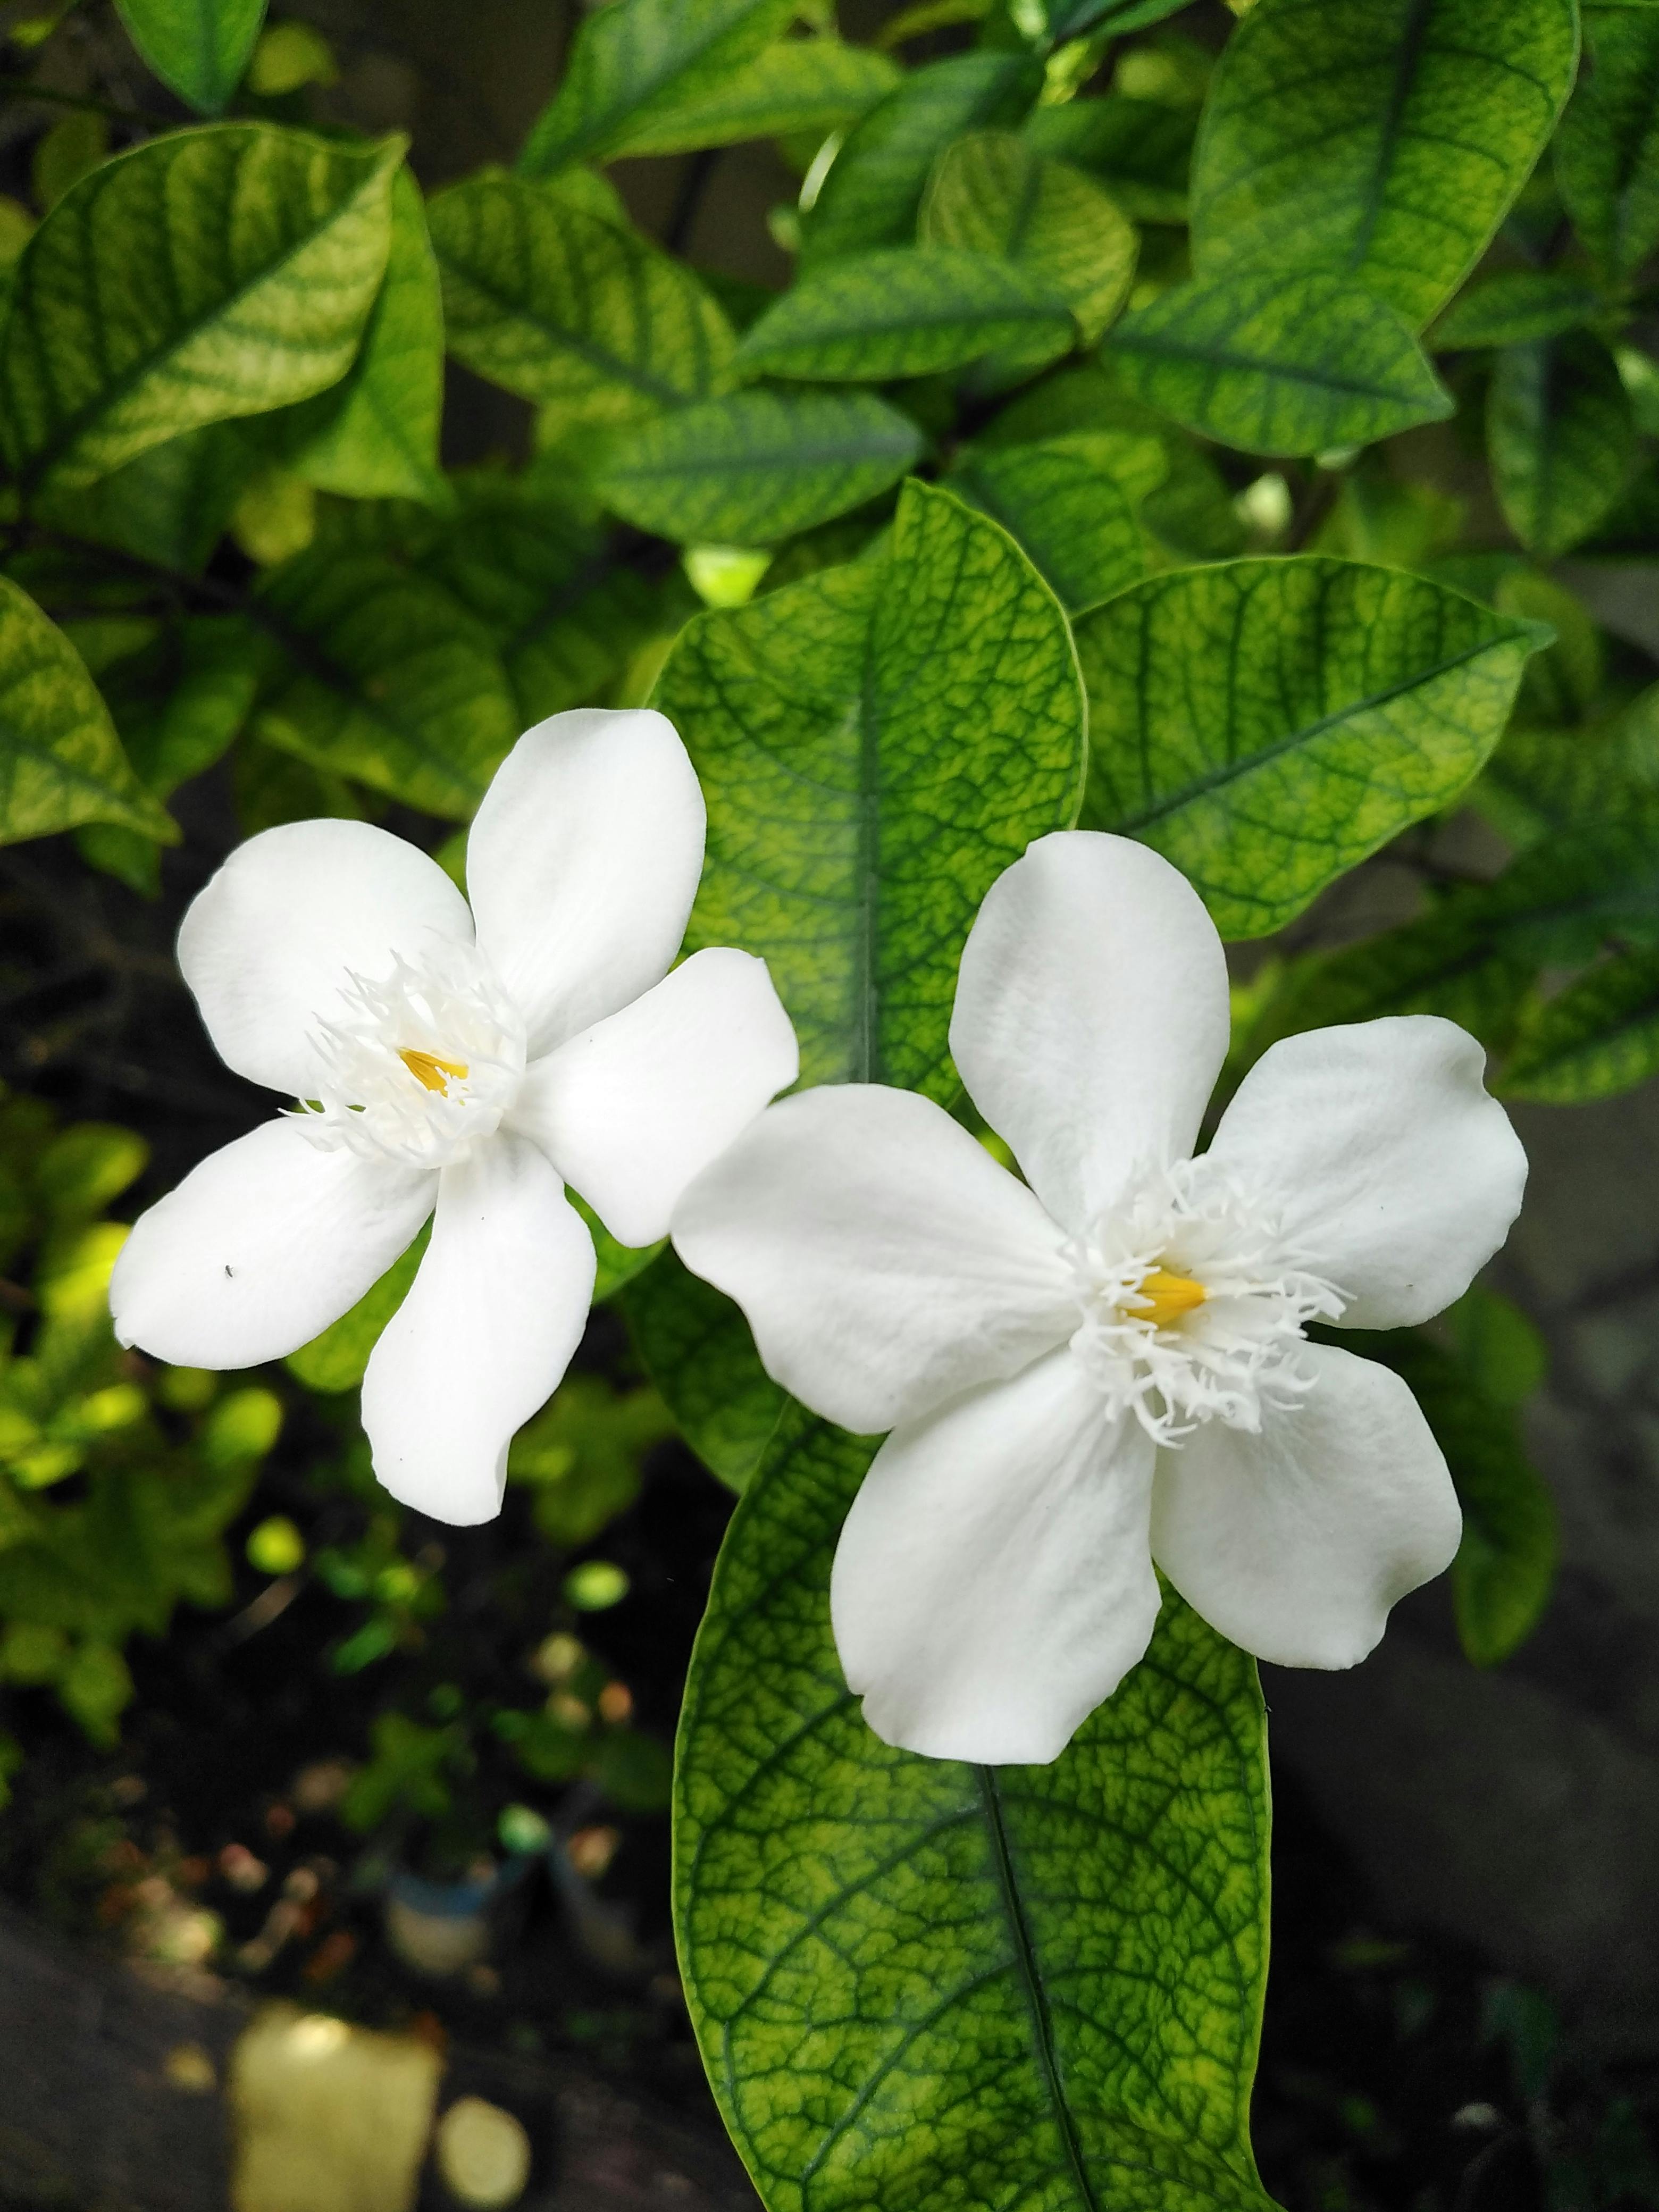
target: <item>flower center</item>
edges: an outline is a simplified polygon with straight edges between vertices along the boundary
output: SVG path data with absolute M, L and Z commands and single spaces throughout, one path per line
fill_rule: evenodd
M 1290 1410 L 1301 1402 L 1312 1379 L 1297 1356 L 1309 1321 L 1340 1316 L 1346 1299 L 1335 1286 L 1306 1270 L 1284 1239 L 1278 1219 L 1264 1200 L 1201 1158 L 1139 1179 L 1109 1214 L 1066 1248 L 1079 1313 L 1072 1343 L 1115 1412 L 1132 1411 L 1159 1445 L 1176 1444 L 1205 1419 L 1257 1432 L 1265 1410 Z
M 526 1042 L 522 1021 L 475 948 L 440 945 L 418 966 L 398 957 L 389 976 L 380 981 L 351 974 L 341 1018 L 319 1020 L 314 1038 L 326 1070 L 319 1097 L 299 1109 L 306 1133 L 315 1145 L 410 1166 L 437 1168 L 455 1164 L 497 1127 L 522 1080 Z

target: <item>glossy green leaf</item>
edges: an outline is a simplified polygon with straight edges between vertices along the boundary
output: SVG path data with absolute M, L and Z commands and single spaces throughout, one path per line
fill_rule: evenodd
M 259 124 L 222 124 L 151 139 L 107 162 L 72 188 L 34 234 L 18 264 L 12 309 L 0 339 L 0 443 L 27 489 L 50 478 L 65 488 L 93 482 L 149 447 L 204 423 L 265 412 L 325 390 L 350 367 L 385 270 L 391 233 L 390 195 L 402 142 L 364 149 Z
M 1577 88 L 1555 143 L 1555 173 L 1559 190 L 1580 237 L 1604 269 L 1617 280 L 1632 278 L 1659 240 L 1659 11 L 1597 9 L 1587 19 L 1591 64 Z
M 252 724 L 260 738 L 326 771 L 350 777 L 431 813 L 459 819 L 471 817 L 495 768 L 520 732 L 514 692 L 489 631 L 441 585 L 379 556 L 343 555 L 319 546 L 269 572 L 259 593 L 259 606 L 288 649 L 285 666 L 261 701 Z
M 825 381 L 866 381 L 927 374 L 956 368 L 1003 348 L 1037 362 L 1054 359 L 1072 348 L 1078 332 L 1065 301 L 1052 286 L 1036 283 L 994 256 L 936 246 L 886 249 L 843 258 L 808 273 L 752 326 L 738 345 L 734 364 L 739 374 Z
M 1247 451 L 1268 454 L 1304 454 L 1371 442 L 1451 412 L 1453 404 L 1407 325 L 1392 308 L 1351 283 L 1320 275 L 1280 275 L 1264 271 L 1206 279 L 1175 287 L 1117 324 L 1105 353 L 1131 393 L 1194 430 Z
M 105 702 L 72 645 L 27 594 L 9 580 L 0 577 L 0 843 L 46 836 L 95 821 L 118 824 L 161 842 L 176 842 L 179 833 L 172 820 L 136 776 L 123 750 Z
M 977 128 L 1018 124 L 1035 101 L 1042 84 L 1042 64 L 1030 55 L 981 51 L 911 70 L 894 91 L 860 119 L 846 138 L 802 223 L 802 267 L 811 268 L 839 255 L 908 242 L 915 235 L 918 214 L 935 158 L 954 139 Z
M 1164 457 L 1155 441 L 1085 433 L 1063 438 L 969 453 L 949 478 L 950 489 L 1001 523 L 1020 544 L 1070 614 L 1098 604 L 1144 575 L 1147 563 L 1137 512 L 1139 501 L 1165 479 Z
M 1517 1031 L 1498 1086 L 1503 1096 L 1558 1104 L 1572 1104 L 1618 1095 L 1659 1073 L 1659 953 L 1638 951 L 1601 963 L 1553 997 L 1529 1008 Z
M 1493 484 L 1505 518 L 1523 544 L 1545 556 L 1559 555 L 1589 534 L 1624 491 L 1637 459 L 1638 440 L 1631 404 L 1611 355 L 1601 341 L 1584 331 L 1559 339 L 1506 347 L 1498 356 L 1487 398 L 1486 434 Z
M 720 146 L 768 136 L 829 131 L 847 127 L 896 88 L 903 74 L 885 55 L 829 36 L 787 39 L 768 47 L 742 66 L 706 82 L 693 96 L 681 95 L 635 118 L 607 149 L 608 155 L 663 155 Z
M 1069 633 L 1058 602 L 1003 531 L 940 489 L 907 484 L 886 551 L 777 590 L 744 609 L 702 615 L 684 631 L 659 678 L 654 700 L 685 738 L 708 803 L 708 861 L 687 942 L 741 945 L 765 958 L 800 1037 L 804 1081 L 892 1081 L 948 1100 L 957 1087 L 945 1043 L 960 949 L 985 890 L 1033 838 L 1073 820 L 1083 768 L 1084 708 Z
M 719 307 L 692 275 L 639 236 L 524 180 L 486 171 L 440 194 L 428 206 L 428 221 L 441 271 L 449 349 L 469 368 L 527 399 L 568 410 L 573 425 L 626 422 L 708 393 L 732 354 L 732 335 Z
M 1133 276 L 1137 249 L 1135 232 L 1109 197 L 1079 170 L 1041 157 L 1016 133 L 981 131 L 961 139 L 946 149 L 935 167 L 920 215 L 919 235 L 923 243 L 963 248 L 1004 257 L 1037 283 L 1059 294 L 1071 309 L 1086 344 L 1100 338 L 1122 305 Z
M 1196 112 L 1149 100 L 1117 93 L 1036 108 L 1024 124 L 1022 135 L 1037 153 L 1071 162 L 1095 177 L 1127 217 L 1149 223 L 1177 224 L 1187 221 L 1189 167 L 1197 121 Z
M 1408 824 L 1449 804 L 1476 774 L 1502 734 L 1528 656 L 1546 640 L 1536 625 L 1503 617 L 1461 594 L 1406 573 L 1309 556 L 1238 562 L 1157 577 L 1123 593 L 1077 623 L 1078 648 L 1090 699 L 1091 769 L 1084 817 L 1092 825 L 1138 836 L 1167 855 L 1200 890 L 1224 937 L 1263 935 L 1293 918 L 1318 891 Z
M 1435 325 L 1430 341 L 1436 352 L 1506 345 L 1556 337 L 1593 322 L 1606 313 L 1606 303 L 1595 288 L 1578 277 L 1558 270 L 1506 271 L 1476 283 L 1462 293 Z
M 744 1488 L 778 1426 L 786 1402 L 784 1393 L 763 1368 L 743 1313 L 733 1302 L 685 1268 L 672 1249 L 628 1285 L 621 1302 L 638 1356 L 688 1443 L 720 1480 L 738 1493 Z
M 154 74 L 199 113 L 212 116 L 221 113 L 241 79 L 264 18 L 265 0 L 116 0 L 117 12 L 139 53 Z
M 526 177 L 544 176 L 576 161 L 610 155 L 647 131 L 653 120 L 722 90 L 734 72 L 756 57 L 786 29 L 795 11 L 794 0 L 614 0 L 614 4 L 586 15 L 577 27 L 562 81 L 554 99 L 536 122 L 519 158 L 518 169 Z
M 429 1229 L 423 1226 L 410 1247 L 345 1315 L 309 1343 L 287 1356 L 284 1364 L 306 1388 L 330 1395 L 359 1388 L 375 1344 L 410 1289 L 428 1241 Z
M 921 2212 L 992 2205 L 1069 2211 L 1267 2212 L 1248 2143 L 1248 2117 L 1266 1965 L 1267 1801 L 1263 1714 L 1253 1664 L 1170 1597 L 1147 1657 L 1050 1766 L 980 1768 L 890 1750 L 868 1730 L 843 1680 L 831 1638 L 827 1594 L 834 1543 L 872 1449 L 793 1410 L 733 1515 L 691 1663 L 678 1741 L 675 1796 L 675 1917 L 686 1996 L 717 2101 L 769 2212 Z
M 1472 270 L 1547 143 L 1572 85 L 1578 50 L 1575 0 L 1342 0 L 1341 6 L 1310 8 L 1304 0 L 1257 0 L 1225 46 L 1211 86 L 1193 166 L 1192 234 L 1194 264 L 1201 275 L 1228 276 L 1243 270 L 1318 271 L 1364 286 L 1420 329 Z
M 637 526 L 679 542 L 758 546 L 775 543 L 860 506 L 894 483 L 918 459 L 925 442 L 914 422 L 868 392 L 744 391 L 664 416 L 619 437 L 595 474 L 594 487 L 611 510 Z

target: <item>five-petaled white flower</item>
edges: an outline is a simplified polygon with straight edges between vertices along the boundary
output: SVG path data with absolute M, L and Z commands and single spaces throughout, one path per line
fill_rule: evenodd
M 1346 1668 L 1376 1645 L 1392 1603 L 1450 1562 L 1461 1516 L 1444 1461 L 1407 1385 L 1385 1366 L 1305 1338 L 1315 1319 L 1370 1329 L 1422 1322 L 1455 1299 L 1500 1243 L 1520 1205 L 1526 1158 L 1504 1112 L 1484 1091 L 1482 1048 L 1456 1025 L 1430 1016 L 1388 1018 L 1295 1036 L 1272 1047 L 1243 1080 L 1206 1152 L 1191 1156 L 1229 1038 L 1228 985 L 1220 941 L 1194 890 L 1156 853 L 1120 838 L 1073 831 L 1042 838 L 991 888 L 963 953 L 950 1044 L 969 1095 L 1024 1169 L 1022 1184 L 937 1104 L 878 1085 L 815 1089 L 770 1106 L 684 1194 L 672 1230 L 686 1263 L 742 1304 L 769 1371 L 813 1411 L 860 1433 L 890 1430 L 850 1511 L 834 1562 L 830 1609 L 842 1664 L 877 1734 L 915 1752 L 990 1763 L 1049 1761 L 1146 1650 L 1161 1601 L 1153 1562 L 1203 1618 L 1250 1652 L 1287 1665 Z
M 493 779 L 467 840 L 469 904 L 436 863 L 414 846 L 366 823 L 333 818 L 276 827 L 240 846 L 191 905 L 179 933 L 179 959 L 216 1048 L 232 1069 L 301 1103 L 210 1157 L 138 1221 L 116 1266 L 110 1297 L 118 1336 L 167 1361 L 209 1368 L 247 1367 L 295 1351 L 350 1308 L 434 1217 L 431 1241 L 410 1291 L 373 1352 L 363 1386 L 362 1411 L 379 1479 L 395 1497 L 447 1522 L 477 1522 L 500 1510 L 507 1443 L 558 1383 L 583 1332 L 596 1273 L 592 1239 L 563 1192 L 568 1182 L 622 1243 L 639 1246 L 661 1237 L 683 1188 L 797 1072 L 795 1038 L 762 961 L 732 948 L 700 951 L 672 972 L 702 869 L 705 822 L 697 779 L 673 726 L 656 713 L 585 710 L 556 715 L 522 737 Z

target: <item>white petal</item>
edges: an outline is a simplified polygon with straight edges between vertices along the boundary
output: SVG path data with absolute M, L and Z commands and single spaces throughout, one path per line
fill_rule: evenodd
M 282 825 L 260 833 L 235 849 L 189 908 L 179 932 L 177 956 L 214 1044 L 227 1065 L 250 1079 L 297 1098 L 313 1095 L 322 1071 L 312 1040 L 320 1018 L 337 1018 L 350 970 L 376 980 L 389 975 L 397 954 L 415 962 L 437 941 L 470 944 L 473 927 L 465 898 L 437 864 L 416 847 L 366 822 L 325 818 Z
M 623 1244 L 641 1247 L 665 1236 L 673 1208 L 684 1188 L 799 1072 L 795 1035 L 762 960 L 732 948 L 712 948 L 698 952 L 630 1006 L 572 1038 L 529 1068 L 508 1122 L 535 1141 Z
M 1209 1423 L 1158 1455 L 1152 1510 L 1152 1554 L 1177 1590 L 1213 1628 L 1260 1658 L 1286 1665 L 1341 1669 L 1361 1661 L 1381 1639 L 1392 1604 L 1449 1565 L 1461 1540 L 1461 1512 L 1443 1455 L 1408 1386 L 1389 1369 L 1332 1346 L 1309 1346 L 1301 1356 L 1316 1380 L 1304 1405 L 1293 1413 L 1268 1413 L 1260 1437 Z
M 742 1306 L 769 1373 L 815 1412 L 856 1432 L 872 1433 L 927 1412 L 970 1386 L 1012 1375 L 1072 1333 L 1078 1319 L 1058 1231 L 1032 1195 L 939 1107 L 917 1095 L 880 1086 L 836 1085 L 801 1092 L 768 1109 L 687 1191 L 673 1215 L 672 1235 L 682 1260 Z
M 410 1244 L 434 1206 L 436 1176 L 315 1147 L 292 1117 L 270 1121 L 203 1161 L 178 1188 L 141 1216 L 118 1257 L 110 1287 L 110 1303 L 117 1338 L 170 1364 L 218 1370 L 250 1367 L 293 1352 L 348 1311 Z
M 1333 1282 L 1349 1301 L 1341 1316 L 1343 1327 L 1390 1328 L 1419 1323 L 1450 1305 L 1501 1244 L 1520 1207 L 1527 1171 L 1526 1155 L 1502 1107 L 1484 1091 L 1485 1050 L 1468 1033 L 1437 1016 L 1404 1016 L 1306 1032 L 1276 1042 L 1249 1073 L 1221 1122 L 1209 1156 L 1267 1197 L 1305 1267 Z
M 492 1518 L 501 1510 L 507 1449 L 514 1431 L 542 1406 L 560 1381 L 584 1331 L 596 1273 L 592 1242 L 545 1158 L 524 1138 L 500 1135 L 478 1146 L 468 1160 L 442 1171 L 431 1239 L 411 1290 L 376 1345 L 362 1384 L 362 1419 L 372 1444 L 375 1474 L 394 1498 L 439 1520 L 465 1526 Z
M 687 753 L 672 724 L 654 711 L 594 709 L 557 714 L 526 732 L 497 770 L 468 836 L 467 878 L 481 946 L 527 1020 L 532 1059 L 631 1001 L 664 976 L 680 945 L 702 869 L 705 823 L 702 797 Z
M 831 1613 L 837 1647 L 850 1687 L 863 1697 L 865 1720 L 884 1741 L 926 1755 L 991 1764 L 1049 1762 L 1145 1651 L 1160 1607 L 1147 1533 L 1154 1445 L 1133 1415 L 1112 1421 L 1076 1356 L 1061 1348 L 1011 1381 L 992 1384 L 893 1434 L 878 1453 L 844 1526 L 831 1572 Z
M 1039 840 L 992 885 L 963 948 L 950 1047 L 967 1090 L 991 1127 L 1006 1139 L 1049 1212 L 1077 1231 L 1090 1228 L 1138 1168 L 1166 1166 L 1189 1155 L 1229 1042 L 1229 988 L 1220 940 L 1197 894 L 1168 860 L 1134 842 L 1094 832 L 1058 832 Z

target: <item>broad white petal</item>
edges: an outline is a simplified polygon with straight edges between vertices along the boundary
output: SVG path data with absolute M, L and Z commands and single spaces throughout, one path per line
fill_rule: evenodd
M 378 980 L 390 974 L 396 955 L 416 963 L 435 941 L 469 944 L 473 927 L 465 900 L 438 865 L 416 846 L 366 822 L 326 819 L 284 824 L 260 833 L 235 849 L 187 910 L 178 939 L 178 960 L 217 1052 L 234 1072 L 293 1097 L 313 1097 L 323 1070 L 312 1041 L 319 1019 L 337 1018 L 351 971 Z
M 672 1237 L 682 1260 L 743 1307 L 768 1372 L 815 1412 L 856 1432 L 872 1433 L 927 1412 L 969 1387 L 1017 1372 L 1070 1334 L 1079 1320 L 1058 1231 L 1032 1195 L 941 1109 L 918 1095 L 876 1085 L 836 1085 L 805 1091 L 769 1108 L 685 1193 L 673 1215 Z
M 116 1337 L 171 1364 L 216 1370 L 246 1368 L 286 1355 L 309 1341 L 351 1308 L 408 1246 L 433 1208 L 437 1176 L 316 1148 L 291 1116 L 272 1120 L 204 1159 L 178 1188 L 139 1218 L 117 1261 L 109 1293 Z
M 502 1134 L 479 1145 L 469 1159 L 441 1172 L 432 1236 L 413 1285 L 374 1348 L 365 1376 L 362 1407 L 377 1477 L 396 1499 L 439 1520 L 465 1526 L 493 1518 L 501 1510 L 507 1448 L 514 1431 L 541 1407 L 559 1382 L 585 1329 L 595 1276 L 595 1255 L 588 1231 L 566 1199 L 556 1171 L 526 1139 Z
M 1133 1415 L 1110 1419 L 1079 1361 L 1063 1347 L 1009 1381 L 991 1384 L 892 1434 L 878 1454 L 846 1521 L 832 1569 L 831 1613 L 838 1653 L 869 1725 L 884 1741 L 926 1755 L 990 1764 L 1049 1762 L 1144 1654 L 1160 1607 L 1148 1528 L 1154 1445 Z
M 528 1068 L 508 1124 L 533 1139 L 623 1244 L 639 1247 L 665 1236 L 672 1210 L 684 1188 L 799 1072 L 796 1037 L 763 960 L 733 949 L 712 948 L 696 953 L 630 1006 L 582 1032 Z
M 702 865 L 705 818 L 702 793 L 684 747 L 671 723 L 654 711 L 592 709 L 556 714 L 522 736 L 494 776 L 469 834 L 466 876 L 481 947 L 527 1020 L 532 1058 L 629 1003 L 664 976 L 680 945 Z
M 1273 1044 L 1248 1074 L 1222 1121 L 1208 1156 L 1268 1200 L 1304 1266 L 1334 1284 L 1348 1300 L 1341 1316 L 1343 1327 L 1390 1328 L 1420 1323 L 1450 1305 L 1501 1244 L 1520 1207 L 1527 1171 L 1526 1154 L 1503 1108 L 1484 1091 L 1485 1050 L 1468 1032 L 1437 1016 L 1403 1016 L 1306 1032 Z
M 1090 1228 L 1139 1168 L 1166 1166 L 1189 1155 L 1229 1042 L 1229 988 L 1221 942 L 1197 893 L 1166 860 L 1138 842 L 1096 832 L 1057 832 L 1039 840 L 991 886 L 964 946 L 951 1033 L 951 1051 L 968 1091 L 992 1127 L 1006 1139 L 1045 1206 L 1075 1231 Z
M 1158 1455 L 1153 1496 L 1152 1553 L 1159 1566 L 1190 1605 L 1216 1630 L 1258 1657 L 1284 1665 L 1341 1669 L 1361 1661 L 1381 1639 L 1393 1603 L 1449 1566 L 1461 1538 L 1461 1512 L 1443 1457 L 1409 1388 L 1392 1370 L 1334 1347 L 1310 1345 L 1302 1355 L 1315 1384 L 1297 1412 L 1269 1413 L 1258 1437 L 1210 1422 Z

